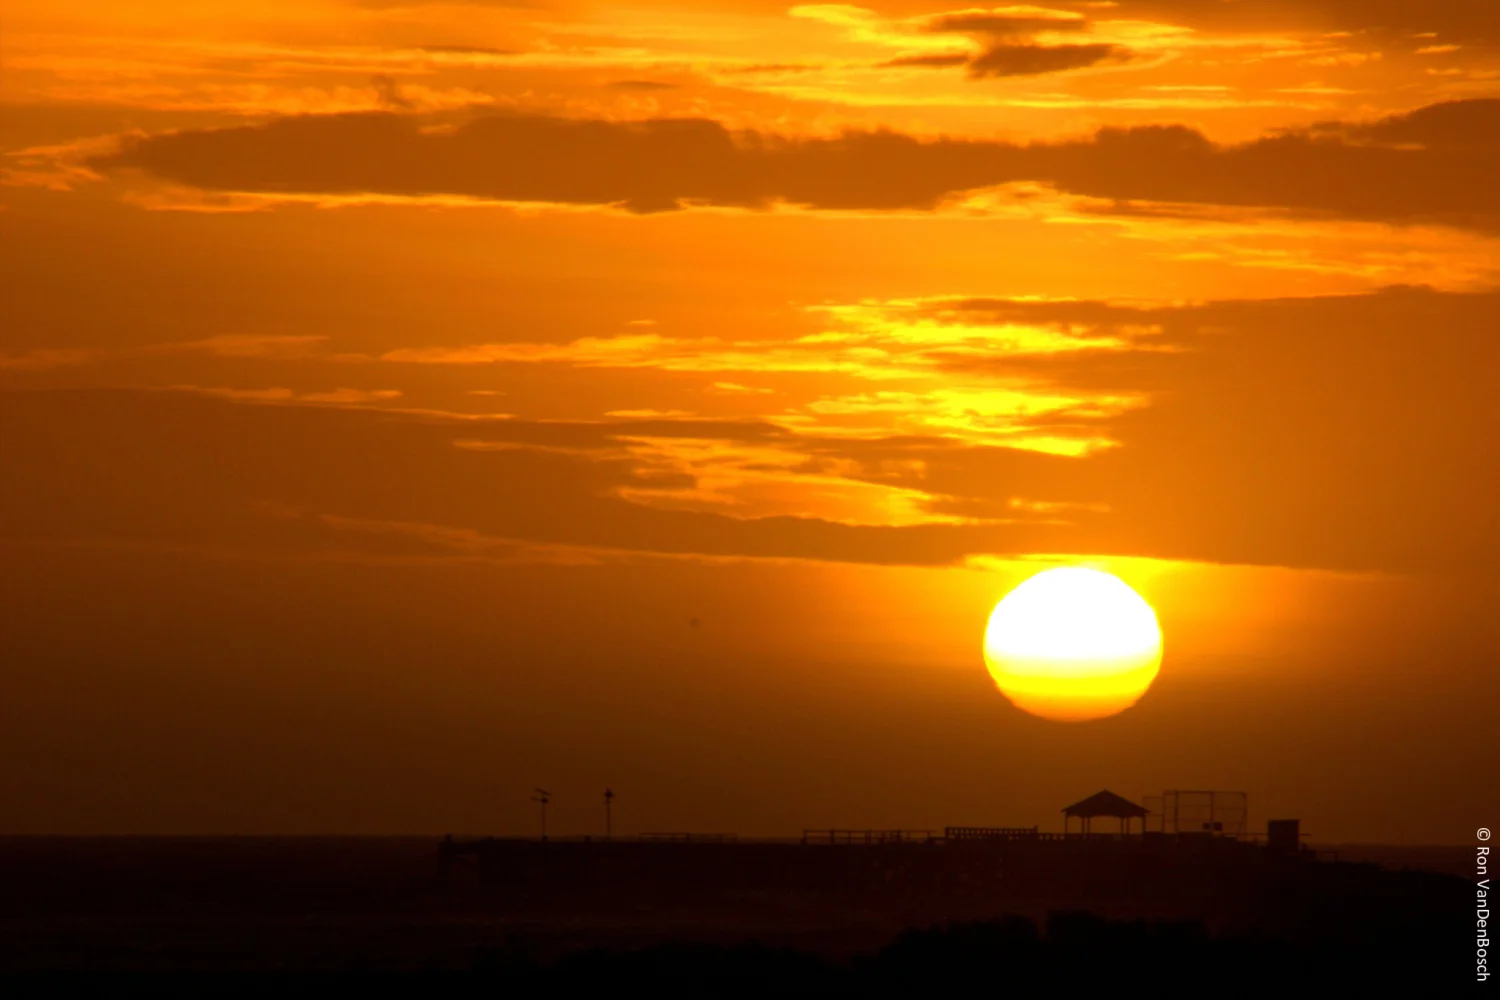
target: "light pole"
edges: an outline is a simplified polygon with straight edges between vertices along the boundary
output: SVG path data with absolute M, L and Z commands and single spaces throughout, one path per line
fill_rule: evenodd
M 541 823 L 541 840 L 547 841 L 546 822 L 546 812 L 547 806 L 550 801 L 550 793 L 544 789 L 539 788 L 535 788 L 532 800 L 539 803 Z
M 612 800 L 615 794 L 607 787 L 604 792 L 604 802 L 606 817 L 606 840 L 612 839 Z

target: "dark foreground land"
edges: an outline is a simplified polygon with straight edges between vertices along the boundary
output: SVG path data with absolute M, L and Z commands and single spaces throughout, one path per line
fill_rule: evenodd
M 645 986 L 678 994 L 755 995 L 786 993 L 921 995 L 940 989 L 1109 988 L 1134 982 L 1170 995 L 1206 990 L 1233 995 L 1263 985 L 1376 983 L 1433 990 L 1474 979 L 1474 888 L 1471 880 L 1435 872 L 1390 867 L 1279 856 L 1243 845 L 1182 848 L 1123 843 L 1033 845 L 864 847 L 503 842 L 455 862 L 441 879 L 438 841 L 425 839 L 113 839 L 0 839 L 0 973 L 49 979 L 166 972 L 195 977 L 378 974 L 383 978 L 484 993 Z

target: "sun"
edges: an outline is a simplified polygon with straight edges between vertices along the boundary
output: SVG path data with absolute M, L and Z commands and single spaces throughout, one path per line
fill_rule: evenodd
M 1157 675 L 1162 655 L 1162 635 L 1153 609 L 1126 583 L 1110 573 L 1079 567 L 1049 569 L 1027 579 L 999 601 L 989 619 L 984 641 L 985 662 L 1000 691 L 1016 706 L 1032 714 L 1059 721 L 1081 721 L 1111 716 L 1131 706 L 1145 693 Z

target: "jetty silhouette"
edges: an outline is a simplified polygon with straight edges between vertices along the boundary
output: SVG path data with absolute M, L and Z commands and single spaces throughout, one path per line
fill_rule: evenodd
M 807 828 L 794 838 L 751 838 L 722 833 L 654 830 L 636 835 L 512 837 L 445 837 L 439 848 L 438 871 L 442 883 L 484 885 L 519 904 L 730 899 L 791 892 L 831 898 L 885 899 L 904 909 L 962 912 L 970 902 L 981 909 L 1001 900 L 1022 904 L 1092 903 L 1157 898 L 1200 912 L 1219 910 L 1261 884 L 1332 856 L 1304 847 L 1298 819 L 1272 820 L 1261 833 L 1249 831 L 1247 794 L 1235 791 L 1169 790 L 1141 805 L 1106 789 L 1062 808 L 1063 830 L 997 825 L 950 825 L 941 829 Z M 1100 819 L 1115 821 L 1116 830 L 1094 828 Z

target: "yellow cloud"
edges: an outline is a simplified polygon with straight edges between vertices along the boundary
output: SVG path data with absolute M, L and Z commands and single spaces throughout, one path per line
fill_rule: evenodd
M 853 462 L 814 458 L 799 447 L 685 438 L 630 437 L 623 439 L 626 451 L 636 463 L 643 484 L 624 487 L 617 491 L 622 498 L 644 505 L 669 509 L 709 511 L 737 518 L 781 516 L 812 517 L 852 525 L 909 526 L 919 524 L 983 523 L 978 519 L 949 515 L 931 509 L 938 498 L 918 488 L 861 479 L 862 467 Z

